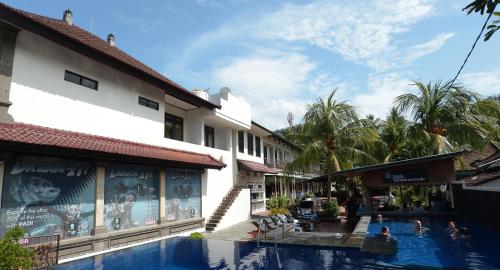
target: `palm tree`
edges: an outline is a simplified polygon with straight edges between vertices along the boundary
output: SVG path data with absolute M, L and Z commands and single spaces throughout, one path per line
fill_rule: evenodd
M 327 175 L 328 183 L 328 199 L 331 200 L 331 188 L 333 173 L 342 169 L 351 168 L 356 165 L 363 164 L 372 164 L 377 161 L 363 150 L 369 149 L 371 142 L 379 138 L 376 130 L 364 127 L 359 122 L 354 107 L 343 101 L 338 101 L 334 99 L 335 89 L 326 100 L 320 98 L 313 104 L 309 105 L 303 120 L 301 132 L 308 140 L 298 158 L 288 165 L 288 171 L 295 171 L 300 170 L 307 171 L 314 165 L 320 164 L 321 171 Z
M 477 115 L 473 105 L 480 99 L 476 93 L 464 89 L 461 85 L 449 82 L 445 83 L 438 82 L 425 84 L 417 81 L 414 84 L 419 92 L 418 94 L 407 93 L 396 97 L 395 103 L 398 109 L 403 112 L 409 112 L 414 121 L 409 130 L 411 136 L 424 142 L 424 144 L 431 144 L 433 149 L 434 154 L 453 151 L 456 147 L 460 147 L 469 145 L 475 148 L 480 147 L 488 141 L 488 130 L 484 124 L 493 125 L 490 120 Z
M 406 147 L 408 146 L 407 141 L 408 121 L 404 117 L 397 109 L 398 108 L 392 107 L 389 113 L 381 128 L 380 135 L 382 140 L 386 145 L 387 149 L 387 153 L 384 158 L 383 162 L 386 163 L 391 161 L 403 159 L 408 156 Z

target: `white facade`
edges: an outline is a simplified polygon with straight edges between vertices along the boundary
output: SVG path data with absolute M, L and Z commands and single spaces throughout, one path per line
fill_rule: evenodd
M 18 33 L 13 64 L 9 113 L 18 122 L 102 136 L 211 155 L 225 163 L 226 167 L 220 170 L 206 169 L 202 177 L 202 215 L 207 221 L 220 203 L 223 198 L 238 180 L 237 159 L 247 160 L 263 164 L 272 164 L 276 161 L 292 161 L 298 154 L 285 145 L 272 139 L 271 133 L 251 123 L 251 106 L 224 88 L 218 93 L 206 97 L 208 101 L 221 106 L 221 109 L 188 108 L 181 106 L 183 102 L 166 94 L 164 90 L 136 78 L 102 63 L 96 61 L 26 30 L 22 30 Z M 223 220 L 219 229 L 248 219 L 250 210 L 249 196 L 240 195 L 228 213 L 233 213 Z M 182 141 L 165 138 L 165 112 L 183 119 L 183 136 Z M 66 70 L 89 78 L 98 82 L 98 89 L 95 90 L 64 80 Z M 205 125 L 214 129 L 214 148 L 205 146 Z M 138 97 L 144 97 L 159 104 L 158 111 L 138 104 Z M 238 131 L 244 131 L 243 153 L 239 151 Z M 252 180 L 256 187 L 264 183 L 264 177 L 261 173 Z M 248 149 L 248 134 L 252 134 L 253 152 Z M 257 191 L 264 193 L 258 200 L 265 202 L 265 188 Z M 260 147 L 256 149 L 256 138 L 260 138 Z M 264 203 L 259 210 L 266 209 Z M 236 215 L 233 208 L 239 209 Z

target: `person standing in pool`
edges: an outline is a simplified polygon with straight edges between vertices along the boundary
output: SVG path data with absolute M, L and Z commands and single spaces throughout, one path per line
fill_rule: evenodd
M 388 227 L 387 226 L 383 226 L 381 229 L 381 232 L 377 235 L 379 236 L 388 238 L 392 236 L 391 235 Z
M 427 230 L 430 230 L 427 228 L 422 226 L 422 224 L 420 220 L 415 220 L 415 230 L 419 233 L 421 233 Z

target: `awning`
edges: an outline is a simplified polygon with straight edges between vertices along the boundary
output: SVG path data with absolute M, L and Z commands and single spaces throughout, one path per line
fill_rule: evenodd
M 276 171 L 271 168 L 270 168 L 263 164 L 255 162 L 244 160 L 242 160 L 238 159 L 237 161 L 239 165 L 246 169 L 251 170 L 249 171 L 259 172 L 271 174 L 277 174 L 277 171 Z
M 221 169 L 226 166 L 224 163 L 207 154 L 202 154 L 156 146 L 139 143 L 100 136 L 91 135 L 82 133 L 18 123 L 10 124 L 0 123 L 0 150 L 15 152 L 22 152 L 46 154 L 53 154 L 72 157 L 80 157 L 96 159 L 121 161 L 127 162 L 152 164 L 162 166 L 180 166 L 192 168 L 206 168 Z

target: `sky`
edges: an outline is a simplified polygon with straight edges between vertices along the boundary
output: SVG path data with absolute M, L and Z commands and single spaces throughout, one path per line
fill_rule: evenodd
M 468 15 L 461 9 L 473 0 L 372 0 L 342 1 L 314 0 L 310 1 L 244 0 L 157 0 L 143 1 L 123 0 L 119 1 L 71 0 L 6 0 L 5 4 L 50 17 L 62 18 L 63 11 L 68 8 L 72 10 L 75 24 L 105 39 L 109 33 L 114 33 L 118 47 L 188 89 L 208 89 L 211 94 L 217 93 L 221 87 L 229 87 L 234 94 L 246 100 L 253 108 L 253 120 L 273 130 L 287 126 L 287 114 L 292 111 L 295 124 L 301 121 L 308 105 L 336 90 L 335 97 L 354 105 L 361 117 L 370 114 L 383 119 L 393 104 L 394 97 L 409 92 L 415 92 L 412 81 L 445 81 L 453 78 L 464 60 L 487 17 L 476 14 Z M 457 81 L 484 96 L 500 95 L 500 32 L 487 42 L 480 41 Z

